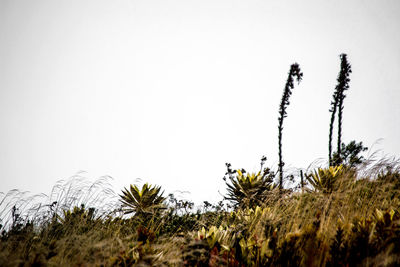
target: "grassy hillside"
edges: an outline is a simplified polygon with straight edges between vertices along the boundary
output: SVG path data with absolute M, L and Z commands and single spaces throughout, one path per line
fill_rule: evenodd
M 266 167 L 266 158 L 262 157 L 260 172 L 250 174 L 243 169 L 234 169 L 228 163 L 225 179 L 227 192 L 222 201 L 215 205 L 205 201 L 203 207 L 195 209 L 190 201 L 178 199 L 171 194 L 165 195 L 160 187 L 147 184 L 130 186 L 115 195 L 105 176 L 92 184 L 79 177 L 58 183 L 48 197 L 42 196 L 27 197 L 24 193 L 15 190 L 3 195 L 0 204 L 0 266 L 229 266 L 400 266 L 400 164 L 394 160 L 367 161 L 361 155 L 366 149 L 361 143 L 353 141 L 346 145 L 341 140 L 345 93 L 349 88 L 351 68 L 346 55 L 341 54 L 341 65 L 330 111 L 328 167 L 318 168 L 289 175 L 285 174 L 282 147 L 283 125 L 295 81 L 301 82 L 303 75 L 298 64 L 293 64 L 290 69 L 279 108 L 278 129 L 279 164 L 277 173 Z M 337 114 L 337 150 L 333 151 L 333 131 Z M 296 185 L 289 188 L 286 182 L 291 180 Z
M 2 226 L 0 249 L 0 266 L 32 265 L 62 266 L 78 265 L 91 266 L 128 266 L 132 264 L 162 266 L 337 266 L 343 265 L 356 266 L 394 266 L 400 263 L 400 180 L 399 164 L 381 162 L 368 168 L 364 166 L 356 168 L 343 165 L 317 170 L 304 174 L 304 185 L 296 190 L 280 189 L 271 179 L 275 174 L 266 168 L 254 174 L 228 168 L 226 183 L 228 187 L 227 200 L 214 206 L 206 202 L 197 212 L 192 209 L 193 203 L 177 199 L 172 195 L 165 197 L 160 188 L 145 184 L 142 188 L 133 186 L 124 190 L 117 197 L 109 188 L 104 179 L 90 185 L 85 183 L 79 178 L 54 187 L 52 203 L 43 203 L 39 206 L 23 209 L 31 200 L 16 199 L 16 192 L 3 196 L 2 203 L 9 215 L 8 223 Z

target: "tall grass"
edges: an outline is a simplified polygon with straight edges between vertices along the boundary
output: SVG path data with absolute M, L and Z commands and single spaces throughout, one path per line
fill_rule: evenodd
M 329 192 L 306 183 L 304 192 L 293 190 L 280 191 L 278 187 L 269 191 L 259 206 L 226 209 L 222 204 L 212 205 L 207 202 L 202 210 L 192 211 L 190 202 L 179 200 L 171 195 L 165 203 L 168 207 L 152 219 L 144 221 L 138 218 L 139 214 L 128 217 L 121 212 L 121 204 L 109 185 L 107 176 L 92 183 L 78 176 L 66 181 L 58 182 L 49 196 L 36 196 L 36 200 L 42 199 L 43 204 L 31 209 L 27 203 L 30 197 L 23 201 L 24 193 L 13 191 L 3 196 L 2 203 L 9 211 L 1 214 L 10 213 L 15 205 L 20 218 L 16 224 L 12 218 L 3 226 L 0 247 L 0 266 L 31 265 L 35 264 L 65 266 L 75 265 L 98 266 L 127 266 L 131 265 L 176 266 L 285 266 L 336 266 L 339 262 L 353 265 L 374 266 L 384 258 L 386 266 L 393 266 L 400 262 L 400 212 L 400 164 L 393 159 L 369 160 L 357 168 L 347 168 L 335 181 L 335 191 Z
M 96 209 L 97 216 L 105 216 L 112 213 L 118 212 L 118 205 L 119 197 L 113 190 L 110 182 L 112 178 L 108 176 L 101 177 L 93 182 L 88 179 L 81 174 L 77 174 L 67 179 L 56 182 L 49 195 L 43 194 L 38 194 L 32 195 L 27 191 L 21 191 L 16 189 L 12 190 L 7 193 L 0 193 L 2 197 L 0 201 L 0 219 L 3 229 L 9 229 L 15 219 L 15 215 L 13 218 L 13 210 L 17 214 L 20 221 L 28 221 L 34 223 L 45 221 L 50 217 L 62 214 L 63 211 L 72 209 L 83 205 L 87 207 L 92 207 Z

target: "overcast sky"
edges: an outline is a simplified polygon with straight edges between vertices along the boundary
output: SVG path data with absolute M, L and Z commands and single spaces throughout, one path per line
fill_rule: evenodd
M 327 159 L 328 147 L 329 109 L 340 65 L 339 53 L 347 53 L 353 72 L 344 105 L 343 140 L 363 141 L 368 147 L 383 137 L 378 148 L 390 155 L 398 155 L 400 150 L 400 1 L 281 1 L 223 1 L 217 0 L 203 1 L 99 1 L 32 1 L 0 0 L 0 172 L 2 193 L 15 188 L 48 194 L 57 180 L 68 178 L 81 170 L 91 180 L 103 175 L 113 176 L 115 189 L 119 190 L 140 178 L 145 182 L 161 185 L 167 193 L 179 190 L 191 192 L 186 198 L 199 202 L 203 200 L 214 201 L 222 199 L 217 190 L 224 191 L 225 162 L 231 162 L 233 167 L 257 171 L 262 154 L 268 157 L 266 165 L 276 168 L 278 145 L 278 109 L 290 64 L 298 62 L 304 74 L 303 82 L 294 89 L 283 131 L 283 157 L 288 167 L 304 168 L 319 158 Z

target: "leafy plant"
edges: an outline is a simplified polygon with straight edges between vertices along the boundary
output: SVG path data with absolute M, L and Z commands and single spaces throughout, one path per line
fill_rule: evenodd
M 164 202 L 163 192 L 160 193 L 162 187 L 153 186 L 145 183 L 140 190 L 136 185 L 130 185 L 130 190 L 126 189 L 122 191 L 123 195 L 120 195 L 123 206 L 124 213 L 127 214 L 134 213 L 136 216 L 146 218 L 155 214 L 161 210 L 165 209 Z
M 342 143 L 341 149 L 340 152 L 341 154 L 339 156 L 338 152 L 334 152 L 332 156 L 332 164 L 334 165 L 338 165 L 342 164 L 351 168 L 356 166 L 362 163 L 364 158 L 360 154 L 368 149 L 368 148 L 363 146 L 362 142 L 357 143 L 353 140 L 348 144 Z
M 53 234 L 58 236 L 58 237 L 74 232 L 84 233 L 91 229 L 96 222 L 95 216 L 96 210 L 93 208 L 86 209 L 84 203 L 79 207 L 75 206 L 70 210 L 63 210 L 61 216 L 57 215 L 55 217 L 56 221 L 53 220 L 52 225 Z
M 340 177 L 344 174 L 344 170 L 343 165 L 339 165 L 341 166 L 330 166 L 329 168 L 325 169 L 320 168 L 316 171 L 310 175 L 306 175 L 307 180 L 316 191 L 319 191 L 325 193 L 331 193 L 336 190 L 337 190 L 337 183 Z
M 254 207 L 263 203 L 266 197 L 268 192 L 274 188 L 273 179 L 274 175 L 269 168 L 265 168 L 263 172 L 253 173 L 246 173 L 245 170 L 238 170 L 230 173 L 229 178 L 230 183 L 226 182 L 228 192 L 225 199 L 231 201 L 235 207 L 240 208 L 250 207 Z M 228 173 L 230 172 L 228 168 Z
M 262 217 L 266 215 L 270 210 L 266 208 L 257 207 L 253 209 L 240 209 L 231 213 L 224 225 L 218 227 L 212 226 L 207 229 L 203 227 L 195 235 L 196 240 L 201 240 L 208 250 L 208 255 L 214 255 L 214 260 L 210 259 L 209 263 L 215 263 L 209 266 L 218 266 L 222 265 L 233 266 L 238 266 L 238 264 L 244 264 L 247 266 L 263 266 L 267 261 L 267 254 L 270 254 L 269 243 L 262 234 L 257 232 L 262 221 Z
M 286 108 L 290 103 L 289 98 L 293 91 L 291 91 L 294 87 L 294 78 L 296 78 L 299 84 L 302 79 L 303 75 L 298 64 L 295 63 L 291 65 L 287 80 L 285 86 L 281 102 L 279 107 L 278 128 L 278 134 L 279 162 L 278 166 L 279 170 L 279 188 L 282 189 L 283 187 L 283 169 L 284 163 L 282 157 L 282 139 L 283 121 L 286 116 L 287 118 L 287 113 Z

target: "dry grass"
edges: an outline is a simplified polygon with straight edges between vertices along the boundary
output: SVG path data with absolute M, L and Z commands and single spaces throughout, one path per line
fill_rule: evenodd
M 61 266 L 128 266 L 132 265 L 145 266 L 220 266 L 334 266 L 340 264 L 379 266 L 394 266 L 400 262 L 400 220 L 400 169 L 397 161 L 382 160 L 368 163 L 356 170 L 347 171 L 338 179 L 337 190 L 329 194 L 318 191 L 309 186 L 304 192 L 293 191 L 281 192 L 277 189 L 270 192 L 263 206 L 257 211 L 248 209 L 231 211 L 216 208 L 206 211 L 195 213 L 172 204 L 160 215 L 143 222 L 134 216 L 129 218 L 122 216 L 118 195 L 111 190 L 108 177 L 103 177 L 93 183 L 78 175 L 69 180 L 58 182 L 49 196 L 39 195 L 30 197 L 27 193 L 14 190 L 2 196 L 0 215 L 3 224 L 0 246 L 0 266 L 28 266 L 32 265 Z

